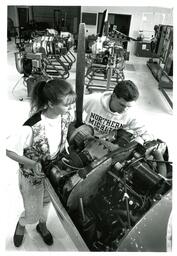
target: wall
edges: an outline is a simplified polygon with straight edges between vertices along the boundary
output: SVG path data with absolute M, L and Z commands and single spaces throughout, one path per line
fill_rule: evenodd
M 7 16 L 12 19 L 13 22 L 15 27 L 18 27 L 19 22 L 18 19 L 17 7 L 15 6 L 10 6 L 6 7 L 8 8 L 7 12 Z
M 7 13 L 8 17 L 12 19 L 14 23 L 14 26 L 17 27 L 19 26 L 18 13 L 17 8 L 29 8 L 29 20 L 33 19 L 32 18 L 32 14 L 31 7 L 26 5 L 24 6 L 18 5 L 20 6 L 8 6 L 7 9 L 8 7 L 8 11 Z
M 103 12 L 107 8 L 109 13 L 117 14 L 121 14 L 132 15 L 131 20 L 129 36 L 135 38 L 137 38 L 140 29 L 141 30 L 146 30 L 150 31 L 147 33 L 153 33 L 153 29 L 154 25 L 158 24 L 173 25 L 173 20 L 172 16 L 173 10 L 170 8 L 155 7 L 137 6 L 86 6 L 82 6 L 81 8 L 81 12 L 91 12 L 96 13 Z M 95 26 L 90 26 L 86 25 L 86 35 L 96 34 L 97 32 L 97 25 Z M 128 48 L 127 48 L 130 52 L 130 54 L 134 54 L 135 50 L 135 42 L 131 41 L 128 44 Z
M 53 28 L 54 22 L 54 10 L 61 10 L 61 13 L 62 17 L 66 17 L 66 25 L 68 28 L 70 32 L 77 32 L 80 20 L 80 7 L 78 6 L 30 6 L 22 6 L 18 5 L 20 6 L 8 6 L 8 17 L 10 17 L 13 21 L 15 26 L 19 27 L 18 15 L 17 8 L 23 7 L 24 8 L 29 8 L 29 20 L 31 21 L 33 17 L 36 22 L 44 22 L 48 23 L 51 28 Z
M 78 18 L 77 26 L 79 25 L 80 13 L 80 7 L 78 6 L 38 6 L 33 6 L 34 21 L 35 20 L 39 22 L 47 22 L 52 28 L 54 24 L 54 10 L 59 10 L 59 15 L 61 12 L 61 17 L 65 18 L 66 19 L 66 23 L 65 23 L 68 30 L 68 31 L 73 32 L 75 29 L 76 18 Z

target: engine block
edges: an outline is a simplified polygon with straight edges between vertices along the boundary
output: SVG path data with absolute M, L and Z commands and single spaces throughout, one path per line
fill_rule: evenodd
M 72 140 L 70 147 L 69 154 L 63 157 L 55 163 L 56 167 L 54 167 L 48 171 L 47 175 L 61 201 L 62 201 L 75 225 L 91 251 L 116 251 L 121 240 L 131 230 L 147 211 L 153 207 L 162 197 L 166 193 L 171 189 L 171 169 L 167 163 L 167 177 L 163 177 L 157 163 L 154 158 L 153 151 L 158 149 L 159 141 L 153 141 L 143 146 L 131 140 L 130 134 L 126 134 L 121 130 L 119 134 L 107 144 L 98 138 L 87 136 L 83 137 L 84 143 L 77 139 L 76 141 Z

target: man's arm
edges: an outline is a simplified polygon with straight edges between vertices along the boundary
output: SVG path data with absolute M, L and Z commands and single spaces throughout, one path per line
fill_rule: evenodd
M 155 139 L 153 135 L 147 131 L 147 130 L 144 124 L 143 124 L 138 120 L 134 118 L 135 119 L 132 119 L 129 123 L 128 121 L 127 127 L 125 127 L 129 132 L 133 133 L 134 137 L 135 140 L 141 144 L 144 144 L 144 142 L 153 140 Z

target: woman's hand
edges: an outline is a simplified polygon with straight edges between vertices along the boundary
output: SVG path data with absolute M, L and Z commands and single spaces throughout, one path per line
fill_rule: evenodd
M 42 171 L 42 166 L 40 162 L 36 162 L 33 168 L 33 169 L 35 176 L 39 177 L 37 178 L 41 178 L 45 177 L 44 173 Z

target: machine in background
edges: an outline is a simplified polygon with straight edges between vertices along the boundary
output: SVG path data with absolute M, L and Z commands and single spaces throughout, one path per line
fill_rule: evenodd
M 114 30 L 109 32 L 108 30 L 109 26 L 107 18 L 108 14 L 107 8 L 103 13 L 102 23 L 101 26 L 101 30 L 98 34 L 96 40 L 90 44 L 90 49 L 91 53 L 86 54 L 86 62 L 87 66 L 86 75 L 85 74 L 86 79 L 85 84 L 88 91 L 90 92 L 95 89 L 98 90 L 113 90 L 118 81 L 124 80 L 124 73 L 125 63 L 129 58 L 129 53 L 124 47 L 124 43 L 130 40 L 136 41 L 136 39 L 128 37 L 128 36 L 118 31 L 114 27 Z
M 22 41 L 18 46 L 19 51 L 15 53 L 15 59 L 16 67 L 19 73 L 23 75 L 24 83 L 27 87 L 28 97 L 30 97 L 31 92 L 36 82 L 42 79 L 44 80 L 49 79 L 55 77 L 63 79 L 66 79 L 70 76 L 69 71 L 76 60 L 75 56 L 72 52 L 72 48 L 74 41 L 71 33 L 65 32 L 60 32 L 60 35 L 55 29 L 47 29 L 42 33 L 34 32 L 30 39 Z

